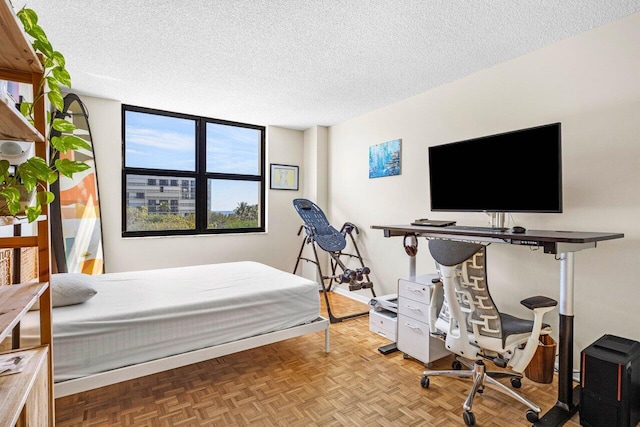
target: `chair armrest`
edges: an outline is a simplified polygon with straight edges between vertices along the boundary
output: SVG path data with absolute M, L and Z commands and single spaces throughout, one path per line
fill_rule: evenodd
M 557 300 L 543 296 L 533 296 L 521 301 L 521 304 L 533 311 L 534 318 L 531 333 L 524 348 L 516 352 L 509 362 L 509 364 L 514 371 L 522 373 L 531 361 L 538 346 L 539 336 L 543 328 L 549 326 L 543 324 L 542 320 L 545 313 L 551 311 L 557 304 Z
M 545 307 L 554 307 L 557 305 L 557 301 L 551 298 L 544 296 L 534 296 L 523 300 L 521 302 L 522 305 L 531 310 L 538 308 Z

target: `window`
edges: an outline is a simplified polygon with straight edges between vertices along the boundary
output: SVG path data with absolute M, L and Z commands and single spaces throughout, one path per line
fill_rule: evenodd
M 264 231 L 265 205 L 265 127 L 124 105 L 122 111 L 123 155 L 123 237 L 193 234 L 235 233 Z

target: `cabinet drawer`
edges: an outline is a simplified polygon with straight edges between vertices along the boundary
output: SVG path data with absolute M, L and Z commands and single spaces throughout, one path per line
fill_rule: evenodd
M 403 279 L 399 279 L 398 284 L 398 296 L 417 300 L 426 304 L 430 304 L 433 287 L 432 279 L 439 277 L 435 274 L 429 274 L 415 277 L 410 280 Z
M 430 306 L 425 303 L 419 302 L 415 300 L 404 297 L 398 300 L 398 308 L 400 317 L 404 319 L 406 317 L 413 319 L 417 321 L 427 323 L 427 329 L 430 322 Z
M 397 346 L 400 351 L 426 364 L 451 354 L 445 348 L 442 340 L 430 336 L 428 323 L 418 322 L 412 319 L 401 317 L 398 324 L 398 329 Z
M 397 316 L 396 314 L 388 311 L 379 311 L 371 310 L 369 314 L 370 331 L 382 336 L 392 341 L 396 341 Z

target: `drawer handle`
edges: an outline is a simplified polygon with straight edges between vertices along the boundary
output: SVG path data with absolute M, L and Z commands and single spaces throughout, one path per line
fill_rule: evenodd
M 406 326 L 412 329 L 420 329 L 420 327 L 419 326 L 415 326 L 405 322 L 405 326 Z
M 420 308 L 419 307 L 415 307 L 408 305 L 404 304 L 406 305 L 404 306 L 410 310 L 415 311 L 420 311 Z
M 408 286 L 407 285 L 406 290 L 407 290 L 414 293 L 421 294 L 426 290 L 423 287 L 422 289 L 412 288 Z

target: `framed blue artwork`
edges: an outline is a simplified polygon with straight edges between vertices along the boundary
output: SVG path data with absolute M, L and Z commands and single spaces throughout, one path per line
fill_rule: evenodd
M 374 178 L 399 175 L 401 171 L 401 139 L 396 139 L 372 146 L 369 147 L 369 178 Z

